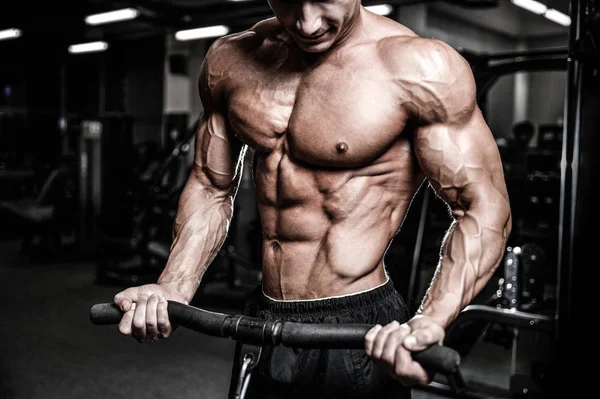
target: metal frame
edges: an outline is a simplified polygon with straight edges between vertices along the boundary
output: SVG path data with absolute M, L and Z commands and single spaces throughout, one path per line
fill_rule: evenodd
M 583 297 L 586 291 L 578 287 L 585 277 L 585 265 L 589 259 L 594 259 L 595 248 L 584 241 L 587 231 L 595 224 L 589 208 L 593 205 L 591 188 L 597 179 L 598 164 L 595 155 L 600 114 L 596 111 L 600 98 L 600 54 L 597 44 L 600 33 L 600 13 L 595 0 L 570 0 L 572 21 L 567 58 L 563 60 L 563 55 L 549 51 L 545 54 L 535 54 L 544 56 L 551 61 L 549 65 L 542 64 L 532 59 L 522 59 L 509 64 L 497 64 L 496 73 L 480 74 L 480 82 L 485 82 L 482 91 L 486 91 L 500 74 L 517 71 L 519 66 L 531 70 L 539 70 L 541 66 L 549 66 L 553 69 L 565 67 L 568 73 L 564 113 L 563 142 L 561 158 L 561 174 L 557 277 L 557 302 L 554 317 L 526 314 L 516 311 L 497 311 L 480 307 L 466 307 L 449 329 L 448 335 L 461 323 L 479 318 L 488 319 L 521 328 L 533 328 L 552 333 L 555 344 L 555 354 L 549 374 L 545 379 L 545 392 L 559 392 L 563 383 L 573 377 L 581 378 L 580 369 L 571 366 L 577 361 L 573 343 L 575 331 L 575 310 L 581 309 L 585 304 Z M 436 383 L 427 388 L 433 392 L 443 393 L 448 392 L 453 396 L 450 388 Z M 487 57 L 488 67 L 492 61 L 502 57 Z M 581 162 L 584 155 L 587 162 Z M 477 63 L 482 61 L 473 58 Z
M 581 84 L 575 78 L 577 67 L 573 58 L 576 41 L 571 39 L 568 47 L 549 48 L 530 51 L 521 51 L 490 54 L 475 53 L 464 49 L 457 49 L 471 65 L 477 85 L 477 93 L 478 101 L 485 101 L 486 96 L 493 84 L 502 76 L 516 72 L 537 71 L 567 71 L 569 75 L 567 96 L 565 107 L 564 145 L 562 159 L 561 207 L 559 249 L 558 284 L 556 317 L 524 312 L 512 309 L 500 309 L 486 305 L 471 305 L 466 307 L 449 327 L 446 334 L 446 341 L 451 340 L 460 329 L 461 325 L 476 321 L 486 321 L 520 329 L 531 329 L 548 333 L 556 337 L 557 345 L 561 345 L 566 335 L 571 303 L 572 281 L 571 274 L 573 237 L 572 214 L 574 214 L 575 194 L 572 182 L 577 180 L 577 168 L 568 170 L 565 165 L 572 165 L 577 153 L 576 129 L 579 125 L 578 118 L 579 113 L 573 114 L 573 102 L 580 98 Z M 445 384 L 434 381 L 422 390 L 451 397 L 480 398 L 511 398 L 511 392 L 501 392 L 496 389 L 471 382 L 465 385 L 466 390 L 458 396 L 451 383 Z M 412 276 L 415 275 L 420 254 L 414 254 Z M 416 279 L 411 278 L 408 291 L 414 293 Z M 424 228 L 419 228 L 417 242 L 421 242 Z M 426 214 L 428 203 L 424 202 L 422 212 Z M 585 0 L 573 0 L 574 4 Z M 580 8 L 574 6 L 575 11 L 580 12 Z M 576 20 L 573 25 L 580 24 Z

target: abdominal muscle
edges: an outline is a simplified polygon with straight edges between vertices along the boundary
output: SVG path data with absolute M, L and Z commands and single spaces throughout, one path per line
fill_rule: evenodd
M 403 160 L 385 161 L 359 169 L 335 171 L 317 171 L 303 168 L 291 162 L 284 154 L 275 161 L 266 159 L 259 160 L 255 175 L 258 204 L 263 230 L 263 273 L 262 284 L 264 293 L 272 298 L 280 300 L 296 300 L 315 299 L 351 294 L 377 287 L 388 280 L 383 261 L 387 247 L 397 232 L 418 185 L 410 178 L 412 174 L 408 165 L 399 165 Z

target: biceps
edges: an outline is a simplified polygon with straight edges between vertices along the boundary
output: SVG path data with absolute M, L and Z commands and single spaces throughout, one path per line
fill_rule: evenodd
M 198 133 L 196 140 L 196 148 L 194 172 L 201 180 L 207 180 L 206 182 L 218 189 L 228 191 L 232 188 L 239 179 L 242 169 L 242 161 L 243 149 L 237 139 L 232 135 L 226 119 L 222 113 L 215 112 L 205 114 L 200 122 Z
M 435 124 L 419 128 L 416 133 L 415 142 L 416 155 L 420 165 L 432 186 L 440 197 L 448 202 L 456 216 L 460 216 L 467 210 L 479 204 L 492 204 L 505 207 L 507 197 L 500 156 L 494 139 L 481 114 L 477 112 L 469 121 L 462 125 L 450 124 Z

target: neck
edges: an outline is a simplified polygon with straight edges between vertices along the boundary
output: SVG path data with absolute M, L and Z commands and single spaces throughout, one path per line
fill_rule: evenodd
M 363 7 L 359 5 L 359 7 L 346 26 L 340 33 L 338 38 L 328 51 L 329 51 L 352 44 L 361 40 L 364 29 L 364 25 L 365 11 Z

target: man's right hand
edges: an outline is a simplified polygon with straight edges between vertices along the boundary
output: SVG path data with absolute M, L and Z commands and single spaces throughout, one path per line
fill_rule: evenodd
M 187 300 L 177 291 L 165 285 L 155 284 L 148 284 L 129 288 L 115 295 L 114 302 L 124 313 L 118 327 L 122 334 L 136 338 L 139 342 L 154 341 L 171 336 L 176 327 L 170 323 L 167 308 L 167 301 L 170 300 L 188 304 Z

